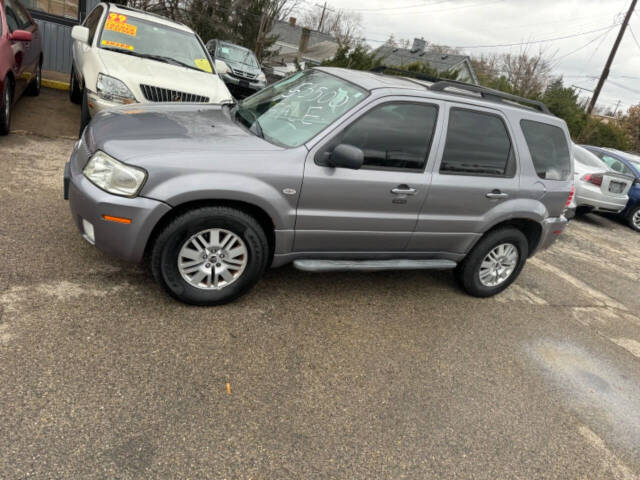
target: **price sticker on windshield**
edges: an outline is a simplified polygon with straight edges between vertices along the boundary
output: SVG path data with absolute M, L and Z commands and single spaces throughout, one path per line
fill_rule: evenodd
M 105 30 L 113 31 L 119 33 L 135 37 L 137 34 L 137 25 L 127 24 L 127 16 L 125 15 L 114 13 L 110 13 L 108 18 L 105 24 Z
M 206 59 L 202 58 L 196 58 L 198 59 L 194 59 L 194 62 L 197 67 L 202 70 L 211 73 L 213 72 L 212 69 L 210 62 Z
M 107 46 L 114 47 L 127 50 L 134 51 L 134 47 L 131 45 L 119 42 L 116 42 L 108 40 L 102 40 L 101 44 Z

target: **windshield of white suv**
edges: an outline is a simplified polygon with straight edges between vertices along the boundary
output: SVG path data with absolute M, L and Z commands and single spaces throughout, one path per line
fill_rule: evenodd
M 223 60 L 227 60 L 231 62 L 235 62 L 251 66 L 256 68 L 259 66 L 256 58 L 254 54 L 251 50 L 235 45 L 224 42 L 219 42 L 216 51 L 216 56 Z
M 290 147 L 301 146 L 368 96 L 365 90 L 335 76 L 316 70 L 297 73 L 268 87 L 239 103 L 232 111 L 232 115 L 256 134 L 279 145 Z
M 106 19 L 98 44 L 101 48 L 172 64 L 212 73 L 212 68 L 204 47 L 195 34 L 177 29 L 158 23 L 141 19 L 133 16 L 111 12 Z

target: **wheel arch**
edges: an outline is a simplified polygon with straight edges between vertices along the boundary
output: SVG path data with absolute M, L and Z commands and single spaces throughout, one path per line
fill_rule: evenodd
M 220 206 L 234 208 L 243 212 L 253 217 L 263 229 L 269 245 L 269 264 L 273 257 L 275 249 L 275 223 L 269 214 L 259 206 L 245 201 L 222 199 L 199 199 L 185 202 L 177 205 L 162 216 L 158 222 L 156 223 L 147 239 L 144 251 L 144 256 L 145 262 L 149 259 L 150 253 L 157 238 L 161 231 L 174 219 L 188 211 L 203 207 Z
M 522 218 L 512 218 L 501 221 L 493 225 L 487 230 L 483 234 L 481 238 L 494 231 L 502 228 L 511 227 L 518 229 L 524 234 L 527 239 L 528 247 L 528 256 L 530 257 L 534 254 L 538 247 L 542 237 L 543 229 L 541 223 L 530 218 L 520 217 Z

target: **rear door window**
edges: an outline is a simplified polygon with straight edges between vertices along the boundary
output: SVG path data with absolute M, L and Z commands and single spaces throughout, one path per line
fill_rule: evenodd
M 601 157 L 604 163 L 613 171 L 629 175 L 634 175 L 633 171 L 629 168 L 622 162 L 619 160 L 605 154 Z
M 540 122 L 528 120 L 521 120 L 520 124 L 528 146 L 537 175 L 542 179 L 563 181 L 569 179 L 571 172 L 571 158 L 566 136 L 564 132 L 561 128 L 555 126 Z
M 515 172 L 515 159 L 510 138 L 504 122 L 500 116 L 485 112 L 452 107 L 449 114 L 448 132 L 440 169 L 440 173 L 445 174 L 479 175 L 484 176 L 513 176 Z

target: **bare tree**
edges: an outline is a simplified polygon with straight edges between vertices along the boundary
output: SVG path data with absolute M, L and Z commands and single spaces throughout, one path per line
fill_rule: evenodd
M 534 54 L 530 54 L 525 46 L 518 54 L 509 53 L 501 54 L 488 54 L 472 59 L 473 66 L 481 84 L 526 97 L 535 97 L 542 94 L 551 81 L 551 76 L 553 55 L 548 55 L 543 48 Z
M 338 42 L 342 46 L 354 46 L 359 40 L 362 30 L 362 15 L 358 13 L 349 11 L 342 9 L 335 9 L 328 5 L 323 15 L 323 8 L 314 7 L 314 10 L 306 12 L 302 18 L 302 24 L 308 28 L 332 35 Z

